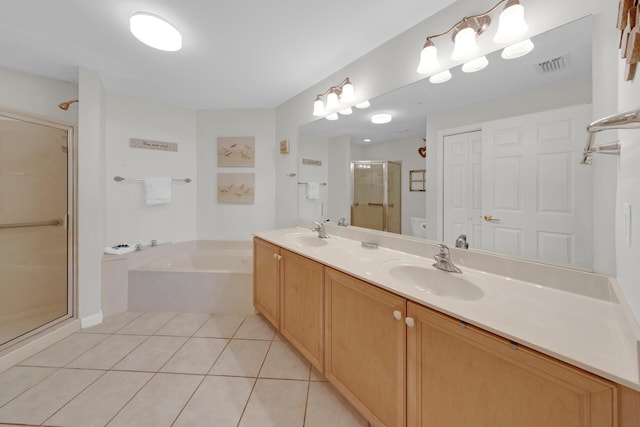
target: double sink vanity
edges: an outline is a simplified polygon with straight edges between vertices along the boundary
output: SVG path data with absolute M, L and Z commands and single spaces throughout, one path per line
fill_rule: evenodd
M 640 421 L 637 329 L 613 279 L 594 274 L 471 251 L 451 249 L 451 260 L 463 273 L 446 272 L 433 267 L 435 257 L 441 249 L 431 241 L 327 224 L 328 238 L 321 238 L 304 223 L 299 227 L 255 233 L 254 241 L 254 305 L 259 312 L 375 426 L 636 426 Z

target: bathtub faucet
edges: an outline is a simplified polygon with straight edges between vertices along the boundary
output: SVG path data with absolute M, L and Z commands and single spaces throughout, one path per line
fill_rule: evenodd
M 318 237 L 321 238 L 327 239 L 330 237 L 326 231 L 324 227 L 324 224 L 318 221 L 314 221 L 314 224 L 317 226 L 313 228 L 310 230 L 318 233 Z

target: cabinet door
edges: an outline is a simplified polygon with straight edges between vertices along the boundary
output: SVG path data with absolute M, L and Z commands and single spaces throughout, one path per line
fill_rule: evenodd
M 254 306 L 277 330 L 279 327 L 279 275 L 280 251 L 279 247 L 257 238 L 254 238 L 254 249 L 253 300 Z
M 302 256 L 282 249 L 280 304 L 281 309 L 280 324 L 281 332 L 289 341 L 295 347 L 321 372 L 323 372 L 324 342 L 324 315 L 323 311 L 324 269 L 323 265 Z
M 325 377 L 375 426 L 404 426 L 405 418 L 405 330 L 404 317 L 406 300 L 360 280 L 326 267 L 325 272 L 325 317 L 327 325 L 325 351 Z
M 513 344 L 508 341 L 415 304 L 408 303 L 407 316 L 414 319 L 415 327 L 407 328 L 408 426 L 541 427 L 605 427 L 614 425 L 614 385 L 597 377 L 531 350 Z

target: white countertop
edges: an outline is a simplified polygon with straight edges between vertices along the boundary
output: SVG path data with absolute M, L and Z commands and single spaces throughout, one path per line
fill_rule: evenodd
M 464 272 L 460 275 L 435 270 L 435 275 L 456 275 L 476 285 L 485 294 L 478 300 L 463 300 L 435 295 L 424 288 L 398 280 L 389 274 L 389 267 L 400 264 L 429 267 L 433 264 L 433 259 L 386 247 L 375 249 L 363 249 L 360 241 L 332 234 L 323 246 L 309 246 L 297 244 L 288 237 L 294 234 L 314 236 L 307 228 L 288 228 L 255 233 L 257 237 L 359 278 L 411 300 L 608 379 L 640 391 L 637 324 L 631 322 L 628 311 L 614 291 L 617 285 L 613 279 L 576 271 L 576 284 L 568 283 L 567 287 L 579 289 L 580 282 L 588 282 L 591 289 L 583 294 L 475 269 L 465 266 L 463 258 L 454 261 Z M 554 272 L 562 276 L 562 283 L 571 282 L 571 270 L 548 268 L 541 264 L 540 277 L 552 282 Z M 418 243 L 425 246 L 424 253 L 434 253 L 435 244 L 426 241 Z M 514 259 L 514 271 L 523 267 Z M 527 269 L 537 268 L 534 263 L 527 263 Z M 408 241 L 412 247 L 416 247 L 416 241 Z M 612 297 L 595 297 L 591 295 L 610 295 Z M 536 276 L 534 269 L 528 276 Z M 594 287 L 605 287 L 593 291 Z

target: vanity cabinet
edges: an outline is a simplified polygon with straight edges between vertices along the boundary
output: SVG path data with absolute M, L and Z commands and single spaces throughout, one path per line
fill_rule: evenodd
M 325 320 L 326 324 L 325 365 L 325 377 L 375 426 L 399 427 L 405 425 L 405 326 L 404 319 L 406 300 L 403 298 L 348 275 L 327 267 L 325 271 Z
M 317 369 L 322 373 L 324 368 L 324 265 L 257 238 L 254 238 L 254 287 L 253 291 L 254 307 Z
M 615 425 L 615 384 L 474 327 L 465 324 L 409 301 L 406 315 L 412 319 L 414 326 L 407 328 L 407 396 L 408 426 L 451 426 L 592 427 L 607 427 Z
M 320 372 L 324 372 L 324 265 L 281 248 L 280 271 L 280 332 Z
M 278 330 L 280 326 L 280 287 L 279 283 L 280 271 L 280 248 L 277 246 L 258 238 L 254 238 L 253 245 L 253 259 L 254 263 L 253 274 L 253 299 L 254 307 Z

